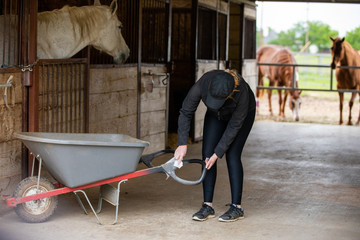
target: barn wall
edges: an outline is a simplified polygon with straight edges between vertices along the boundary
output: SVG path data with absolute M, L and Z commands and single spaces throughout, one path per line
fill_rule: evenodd
M 136 137 L 137 101 L 137 67 L 129 67 L 127 68 L 107 68 L 103 69 L 99 68 L 94 69 L 90 69 L 89 98 L 89 132 L 94 133 L 121 133 L 135 137 Z
M 10 75 L 14 75 L 13 82 L 14 87 L 8 88 L 7 95 L 8 102 L 10 109 L 7 108 L 4 102 L 4 98 L 5 88 L 0 88 L 0 128 L 0 195 L 12 194 L 15 187 L 21 180 L 21 142 L 14 139 L 13 134 L 22 130 L 22 96 L 21 73 L 8 73 L 0 74 L 0 84 L 6 84 L 7 81 Z M 0 205 L 0 213 L 7 208 Z
M 206 107 L 202 101 L 201 101 L 195 113 L 194 120 L 194 139 L 196 140 L 200 140 L 202 139 L 203 127 L 204 119 L 206 111 Z M 217 62 L 215 61 L 199 61 L 195 64 L 197 64 L 197 70 L 198 68 L 197 75 L 197 80 L 199 80 L 203 74 L 211 70 L 213 70 L 218 69 L 217 66 Z M 220 68 L 219 69 L 225 69 L 225 62 L 221 62 L 220 64 Z
M 256 59 L 244 59 L 243 61 L 242 70 L 242 74 L 245 80 L 247 81 L 254 93 L 256 93 L 257 79 L 257 73 L 256 71 L 257 67 L 256 63 Z M 245 5 L 244 12 L 244 17 L 250 19 L 256 19 L 256 10 L 255 6 Z
M 150 146 L 146 149 L 145 148 L 145 153 L 150 153 L 161 150 L 165 149 L 167 140 L 166 132 L 167 132 L 166 114 L 167 106 L 167 85 L 164 84 L 168 83 L 162 81 L 166 76 L 158 76 L 154 75 L 152 76 L 153 82 L 153 88 L 152 92 L 146 90 L 146 86 L 151 82 L 151 78 L 147 74 L 149 70 L 153 73 L 162 73 L 166 72 L 166 67 L 162 66 L 143 66 L 142 70 L 141 99 L 141 121 L 140 138 L 150 142 Z
M 257 80 L 257 76 L 256 67 L 257 69 L 256 59 L 245 59 L 243 62 L 242 70 L 243 74 L 242 75 L 245 80 L 249 85 L 254 93 L 255 95 L 256 93 Z
M 138 112 L 137 101 L 137 66 L 132 67 L 116 68 L 98 68 L 90 70 L 89 109 L 89 131 L 93 133 L 116 133 L 129 135 L 133 137 L 137 137 L 137 116 Z M 150 146 L 146 148 L 144 153 L 151 153 L 165 148 L 166 126 L 166 86 L 162 82 L 163 76 L 153 76 L 154 86 L 152 92 L 147 91 L 145 88 L 150 78 L 147 74 L 143 74 L 141 88 L 141 109 L 140 138 L 150 142 Z M 158 67 L 150 66 L 142 68 L 142 73 L 148 73 L 150 69 L 153 73 L 165 72 L 164 67 Z

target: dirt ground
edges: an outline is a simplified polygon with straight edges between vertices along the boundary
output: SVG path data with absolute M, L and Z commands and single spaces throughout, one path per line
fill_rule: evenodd
M 339 124 L 339 117 L 340 113 L 339 108 L 339 99 L 337 93 L 320 93 L 308 92 L 301 95 L 302 101 L 300 112 L 300 123 L 336 124 L 335 125 Z M 272 95 L 272 100 L 273 116 L 271 116 L 269 112 L 267 92 L 259 100 L 259 104 L 257 118 L 259 120 L 268 120 L 289 122 L 293 122 L 292 113 L 289 107 L 289 99 L 286 104 L 285 115 L 285 119 L 279 119 L 278 114 L 279 112 L 278 95 L 277 93 Z M 343 124 L 347 124 L 349 111 L 348 103 L 350 98 L 350 93 L 345 93 L 345 99 L 343 105 Z M 359 114 L 359 97 L 357 96 L 354 103 L 352 110 L 352 123 L 355 124 L 358 118 Z
M 202 185 L 191 186 L 180 184 L 170 178 L 166 180 L 165 174 L 154 174 L 130 179 L 121 186 L 118 224 L 113 225 L 98 225 L 94 214 L 85 215 L 76 200 L 74 194 L 66 194 L 59 196 L 59 202 L 56 212 L 47 222 L 36 224 L 24 223 L 11 208 L 0 216 L 0 240 L 129 240 L 181 240 L 185 239 L 210 240 L 216 239 L 239 240 L 313 240 L 359 240 L 360 232 L 360 170 L 358 141 L 354 141 L 360 134 L 360 128 L 356 126 L 342 126 L 326 124 L 315 124 L 269 121 L 265 120 L 255 122 L 243 153 L 243 163 L 245 172 L 243 200 L 242 204 L 245 210 L 245 219 L 232 223 L 221 223 L 216 219 L 229 208 L 225 205 L 231 198 L 227 168 L 224 159 L 218 160 L 218 175 L 214 198 L 216 217 L 205 222 L 196 222 L 191 219 L 192 214 L 198 210 L 202 202 Z M 103 222 L 114 221 L 115 207 L 105 202 L 99 217 Z M 199 175 L 199 168 L 186 165 L 180 171 L 181 177 L 192 180 Z M 189 145 L 187 157 L 191 159 L 201 157 L 201 142 Z M 95 188 L 85 190 L 96 209 L 99 188 Z M 156 167 L 173 156 L 161 155 L 153 163 Z M 139 163 L 139 170 L 145 167 Z M 84 206 L 90 211 L 88 204 Z

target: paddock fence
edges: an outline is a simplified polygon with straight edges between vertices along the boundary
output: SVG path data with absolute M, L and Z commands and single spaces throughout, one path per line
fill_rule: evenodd
M 334 70 L 329 65 L 317 64 L 285 64 L 265 63 L 261 63 L 257 62 L 257 75 L 259 75 L 259 66 L 277 66 L 279 67 L 284 66 L 293 67 L 293 75 L 291 85 L 291 87 L 279 86 L 269 86 L 267 83 L 267 86 L 259 86 L 257 81 L 257 90 L 263 89 L 267 90 L 271 89 L 276 90 L 288 90 L 295 91 L 293 90 L 310 91 L 335 92 L 351 92 L 360 93 L 359 85 L 356 89 L 336 89 L 336 79 L 334 75 Z M 347 69 L 356 69 L 360 72 L 360 66 L 336 66 L 336 68 Z M 300 75 L 301 76 L 298 81 L 298 87 L 296 87 L 296 67 Z M 316 80 L 311 83 L 312 84 L 308 84 L 307 78 L 312 78 Z M 309 71 L 309 69 L 316 70 L 314 71 Z M 319 70 L 322 70 L 320 75 Z

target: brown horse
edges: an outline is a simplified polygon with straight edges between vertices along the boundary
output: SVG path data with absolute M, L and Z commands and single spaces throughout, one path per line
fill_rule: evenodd
M 330 37 L 333 43 L 331 49 L 332 57 L 332 61 L 331 65 L 332 69 L 336 69 L 337 89 L 347 89 L 360 90 L 360 69 L 354 69 L 336 68 L 336 65 L 341 66 L 360 66 L 360 54 L 355 50 L 352 47 L 349 43 L 345 41 L 345 37 L 341 39 L 337 37 L 335 38 Z M 342 113 L 343 107 L 344 92 L 339 92 L 339 99 L 340 117 L 339 124 L 343 123 Z M 351 117 L 351 112 L 355 97 L 356 97 L 356 93 L 352 92 L 351 98 L 349 102 L 349 112 L 348 125 L 352 125 Z M 356 124 L 359 124 L 360 118 L 360 111 L 359 116 L 357 120 Z
M 291 66 L 279 66 L 263 65 L 259 65 L 258 84 L 259 86 L 263 86 L 263 77 L 266 76 L 269 80 L 269 86 L 279 86 L 292 87 L 293 73 L 294 68 Z M 268 45 L 260 48 L 257 52 L 257 62 L 259 63 L 292 64 L 296 64 L 296 60 L 290 51 L 283 47 L 274 45 Z M 289 90 L 285 90 L 283 99 L 282 96 L 282 90 L 278 90 L 279 100 L 279 117 L 284 119 L 285 115 L 285 107 L 288 93 L 290 96 L 290 108 L 292 111 L 294 120 L 299 121 L 300 116 L 299 112 L 301 103 L 301 99 L 300 97 L 301 91 L 297 90 L 291 91 Z M 271 102 L 272 91 L 270 88 L 268 91 L 269 111 L 271 115 L 273 114 Z M 295 68 L 296 73 L 295 74 L 295 87 L 297 87 L 297 81 L 298 75 L 297 68 Z M 257 90 L 257 97 L 260 97 L 262 95 L 262 91 Z

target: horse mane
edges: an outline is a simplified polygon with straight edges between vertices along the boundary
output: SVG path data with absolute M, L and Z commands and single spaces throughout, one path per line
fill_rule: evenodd
M 44 23 L 48 26 L 51 22 L 55 22 L 60 16 L 66 13 L 70 14 L 70 21 L 72 22 L 73 26 L 78 26 L 80 33 L 81 38 L 84 38 L 86 36 L 92 37 L 98 33 L 90 30 L 91 29 L 101 29 L 100 26 L 103 26 L 107 21 L 106 15 L 103 13 L 104 9 L 110 8 L 107 6 L 94 6 L 72 7 L 67 5 L 63 7 L 64 8 L 39 13 L 38 20 L 40 23 Z M 75 36 L 77 33 L 75 27 L 73 29 Z

